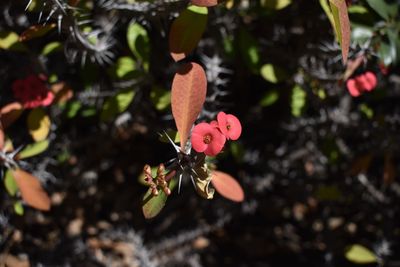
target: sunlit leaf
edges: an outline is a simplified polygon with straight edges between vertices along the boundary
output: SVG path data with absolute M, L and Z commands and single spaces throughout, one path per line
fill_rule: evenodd
M 149 65 L 150 51 L 150 43 L 147 31 L 144 27 L 137 23 L 132 23 L 128 26 L 127 35 L 127 39 L 128 45 L 130 49 L 137 59 L 141 60 L 143 64 L 145 70 L 148 70 Z
M 4 106 L 0 109 L 0 115 L 1 122 L 3 127 L 6 128 L 8 127 L 20 117 L 23 111 L 23 107 L 21 103 L 17 102 L 13 102 Z
M 48 33 L 48 32 L 56 27 L 56 24 L 53 23 L 51 24 L 42 25 L 44 24 L 34 25 L 32 25 L 19 36 L 19 41 L 23 42 L 35 38 L 41 37 Z
M 286 79 L 288 77 L 287 76 L 286 72 L 282 69 L 274 65 L 270 64 L 266 64 L 262 66 L 260 72 L 262 77 L 269 82 L 273 83 L 277 83 L 282 81 Z
M 154 218 L 155 216 L 159 214 L 165 205 L 166 201 L 168 197 L 163 191 L 164 190 L 160 190 L 158 196 L 153 196 L 151 192 L 151 191 L 150 187 L 149 189 L 146 193 L 143 198 L 143 203 L 142 210 L 145 218 L 148 219 Z M 169 188 L 172 192 L 175 187 L 177 183 L 177 179 L 176 178 L 172 178 L 169 183 Z
M 242 188 L 238 182 L 231 176 L 230 175 L 223 172 L 217 171 L 212 171 L 212 178 L 211 182 L 214 187 L 216 191 L 224 197 L 235 202 L 242 202 L 244 199 L 244 192 Z
M 171 102 L 171 92 L 162 88 L 156 86 L 152 88 L 150 95 L 151 100 L 157 110 L 164 110 L 170 106 Z
M 18 159 L 22 159 L 34 156 L 44 152 L 45 151 L 46 151 L 49 145 L 49 141 L 48 140 L 44 140 L 42 141 L 27 145 L 18 155 Z
M 24 209 L 22 204 L 21 201 L 18 201 L 14 203 L 14 210 L 17 215 L 22 216 L 24 213 Z
M 262 6 L 266 7 L 266 8 L 278 10 L 282 9 L 286 7 L 292 3 L 292 1 L 290 0 L 262 0 L 261 2 Z
M 18 51 L 22 51 L 26 50 L 26 47 L 19 41 L 19 37 L 18 34 L 14 33 L 14 32 L 0 31 L 0 49 L 11 50 Z
M 299 85 L 295 85 L 293 89 L 292 88 L 291 107 L 291 111 L 293 116 L 298 117 L 301 115 L 306 103 L 306 94 L 304 90 Z
M 115 64 L 111 70 L 113 76 L 114 75 L 116 78 L 121 79 L 129 79 L 134 77 L 135 76 L 136 64 L 135 60 L 131 57 L 124 56 L 126 57 L 120 57 Z
M 25 171 L 20 169 L 12 170 L 13 176 L 18 187 L 21 193 L 22 199 L 30 206 L 37 209 L 46 211 L 50 209 L 50 200 L 47 194 L 43 189 L 37 177 L 36 177 L 29 173 Z
M 169 37 L 169 47 L 171 55 L 175 61 L 181 60 L 194 50 L 202 36 L 204 31 L 206 27 L 207 21 L 208 11 L 206 7 L 190 6 L 179 15 L 179 16 L 173 23 L 170 30 Z
M 42 55 L 47 56 L 52 53 L 57 52 L 55 51 L 60 51 L 62 48 L 62 44 L 59 42 L 51 42 L 46 44 L 41 53 Z
M 135 95 L 135 91 L 132 89 L 126 89 L 119 92 L 115 95 L 107 99 L 104 104 L 100 116 L 101 120 L 105 121 L 109 121 L 110 120 L 116 115 L 121 113 L 125 111 L 133 100 Z
M 39 141 L 46 139 L 50 131 L 51 122 L 49 116 L 48 116 L 43 108 L 36 108 L 32 110 L 31 110 L 27 118 L 27 124 L 29 132 L 33 139 L 34 140 L 38 142 Z
M 182 152 L 185 146 L 192 126 L 200 113 L 205 101 L 207 86 L 207 81 L 204 69 L 199 65 L 195 63 L 187 63 L 180 68 L 176 74 L 173 80 L 171 94 L 172 112 L 180 137 L 181 148 Z
M 220 0 L 191 0 L 191 3 L 194 5 L 201 7 L 211 7 L 217 5 L 219 3 L 223 2 L 223 0 L 222 1 Z
M 358 244 L 354 244 L 347 248 L 347 250 L 345 254 L 346 259 L 354 263 L 361 264 L 377 263 L 377 258 L 375 254 L 371 251 L 363 246 Z
M 330 5 L 332 12 L 335 28 L 336 35 L 339 42 L 341 46 L 342 52 L 343 63 L 346 64 L 350 45 L 351 30 L 350 29 L 350 23 L 347 10 L 347 6 L 345 0 L 330 0 Z
M 10 196 L 15 196 L 18 190 L 18 187 L 14 179 L 12 172 L 11 172 L 8 168 L 5 173 L 4 180 L 4 184 L 7 191 Z

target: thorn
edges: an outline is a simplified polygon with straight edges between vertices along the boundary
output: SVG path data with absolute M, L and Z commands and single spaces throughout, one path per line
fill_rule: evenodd
M 164 133 L 167 137 L 172 146 L 174 147 L 177 153 L 181 152 L 180 151 L 180 150 L 179 146 L 176 145 L 169 136 L 165 130 Z
M 183 174 L 184 173 L 180 174 L 179 178 L 178 189 L 178 194 L 180 194 L 181 185 Z
M 25 9 L 25 11 L 27 11 L 33 0 L 29 0 L 29 1 Z

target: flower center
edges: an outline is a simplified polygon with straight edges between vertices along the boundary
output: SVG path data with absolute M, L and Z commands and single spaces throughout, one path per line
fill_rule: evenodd
M 226 127 L 228 131 L 229 130 L 231 129 L 231 125 L 229 124 L 228 123 Z
M 210 144 L 212 140 L 212 138 L 211 134 L 206 134 L 203 138 L 203 142 L 206 144 Z

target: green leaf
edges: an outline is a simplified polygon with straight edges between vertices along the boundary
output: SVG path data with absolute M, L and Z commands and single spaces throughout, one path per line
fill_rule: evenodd
M 345 255 L 346 259 L 354 263 L 359 264 L 366 264 L 375 263 L 377 262 L 377 258 L 375 254 L 371 251 L 363 246 L 358 244 L 354 244 L 347 248 Z
M 62 44 L 59 42 L 51 42 L 47 44 L 46 45 L 43 49 L 41 53 L 41 55 L 47 56 L 52 53 L 53 53 L 62 49 Z
M 262 107 L 266 107 L 274 104 L 279 98 L 279 94 L 277 90 L 270 90 L 272 91 L 268 91 L 262 98 L 260 102 L 260 104 Z
M 143 201 L 142 210 L 145 218 L 148 219 L 154 218 L 155 216 L 159 214 L 165 205 L 166 201 L 168 197 L 162 190 L 160 190 L 158 196 L 153 196 L 151 192 L 151 188 L 149 188 L 149 189 L 146 193 L 143 198 Z M 170 190 L 173 191 L 173 190 L 177 184 L 177 179 L 173 177 L 170 181 L 169 186 Z
M 19 40 L 19 35 L 14 32 L 0 31 L 0 49 L 10 50 L 19 51 L 24 51 L 27 49 L 26 48 Z
M 266 64 L 262 66 L 260 72 L 262 77 L 266 80 L 272 83 L 277 83 L 282 81 L 286 79 L 288 77 L 287 76 L 286 72 L 282 69 L 274 65 L 270 64 Z
M 190 6 L 185 10 L 183 11 L 173 23 L 170 29 L 169 38 L 169 47 L 171 55 L 176 62 L 184 58 L 194 50 L 202 36 L 206 28 L 207 23 L 208 11 L 206 7 Z
M 18 190 L 18 187 L 13 176 L 11 171 L 8 169 L 7 169 L 5 174 L 4 181 L 5 187 L 7 191 L 10 196 L 15 196 Z
M 34 156 L 39 154 L 43 152 L 47 149 L 49 145 L 49 141 L 48 140 L 44 140 L 31 144 L 28 145 L 18 154 L 20 159 L 22 159 Z
M 151 100 L 154 105 L 156 109 L 161 111 L 164 110 L 170 106 L 171 102 L 171 92 L 162 88 L 156 86 L 154 87 L 153 87 L 151 92 L 150 95 Z
M 128 45 L 130 49 L 137 59 L 142 61 L 145 70 L 148 71 L 149 67 L 150 49 L 150 42 L 148 34 L 145 28 L 140 25 L 141 24 L 136 23 L 132 23 L 128 26 L 127 35 L 127 39 Z
M 87 108 L 81 111 L 81 116 L 84 117 L 91 117 L 97 114 L 97 109 L 93 107 L 88 107 L 90 108 Z
M 382 62 L 387 66 L 391 64 L 395 61 L 396 57 L 396 52 L 395 47 L 383 41 L 381 41 L 378 51 L 378 55 Z
M 129 57 L 122 57 L 117 60 L 117 61 L 115 65 L 112 69 L 112 71 L 118 79 L 129 79 L 134 77 L 135 75 L 136 63 L 133 58 Z
M 261 4 L 262 6 L 270 9 L 279 10 L 284 8 L 291 4 L 293 2 L 290 0 L 261 0 Z
M 301 115 L 306 103 L 306 94 L 304 90 L 299 85 L 295 85 L 293 89 L 292 90 L 291 107 L 291 111 L 293 116 L 298 117 Z
M 353 41 L 361 46 L 363 46 L 366 42 L 372 38 L 373 34 L 373 30 L 371 27 L 363 26 L 364 25 L 353 24 L 352 29 L 352 39 Z
M 111 97 L 106 100 L 103 106 L 103 108 L 100 115 L 100 119 L 103 121 L 107 121 L 111 120 L 114 116 L 126 110 L 131 102 L 133 101 L 135 94 L 134 90 L 132 89 L 126 89 L 121 91 L 114 96 Z
M 384 0 L 367 0 L 367 2 L 371 8 L 383 18 L 386 20 L 390 20 L 388 19 L 393 18 L 397 15 L 398 11 L 398 5 L 397 3 L 389 4 Z
M 260 61 L 258 44 L 257 41 L 246 29 L 242 27 L 239 32 L 239 45 L 240 51 L 244 61 L 253 72 L 257 72 L 259 68 Z
M 75 117 L 78 112 L 81 108 L 82 105 L 81 104 L 79 101 L 73 101 L 72 103 L 71 101 L 67 112 L 67 116 L 68 118 L 72 118 Z
M 22 216 L 24 213 L 24 209 L 21 201 L 18 201 L 14 203 L 14 210 L 17 215 Z

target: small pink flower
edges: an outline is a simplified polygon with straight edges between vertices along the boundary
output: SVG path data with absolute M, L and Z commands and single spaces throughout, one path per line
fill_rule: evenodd
M 227 139 L 236 140 L 240 137 L 242 129 L 241 123 L 237 117 L 231 114 L 226 114 L 223 112 L 219 112 L 218 116 L 217 114 L 218 126 L 219 128 L 222 133 Z
M 45 82 L 44 84 L 43 78 L 35 75 L 30 75 L 24 79 L 14 81 L 12 85 L 12 89 L 14 94 L 14 96 L 17 100 L 21 102 L 24 108 L 35 108 L 41 106 L 48 106 L 53 102 L 54 98 L 54 94 L 47 88 Z
M 353 78 L 347 80 L 346 84 L 349 92 L 353 97 L 357 97 L 361 95 L 363 92 L 367 91 L 371 91 L 375 89 L 377 85 L 377 79 L 376 75 L 372 72 L 369 71 L 365 73 L 357 76 Z
M 221 152 L 221 151 L 224 146 L 226 139 L 225 137 L 218 129 L 207 123 L 200 123 L 195 126 L 192 132 L 191 140 L 192 146 L 195 151 L 200 153 L 204 152 L 205 155 L 210 156 L 214 156 Z

